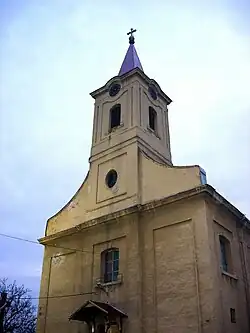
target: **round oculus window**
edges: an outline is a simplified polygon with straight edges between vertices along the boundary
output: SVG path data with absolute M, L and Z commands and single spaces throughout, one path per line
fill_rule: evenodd
M 118 175 L 116 171 L 112 169 L 113 170 L 110 170 L 107 174 L 105 179 L 106 185 L 110 188 L 111 188 L 115 185 L 117 181 Z
M 109 95 L 112 97 L 118 94 L 121 88 L 120 84 L 116 83 L 115 83 L 113 84 L 112 84 L 109 90 Z
M 156 100 L 157 98 L 157 92 L 156 91 L 153 87 L 149 87 L 148 91 L 149 89 L 149 93 L 153 100 Z

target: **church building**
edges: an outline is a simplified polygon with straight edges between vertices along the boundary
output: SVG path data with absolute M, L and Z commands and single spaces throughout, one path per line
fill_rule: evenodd
M 47 221 L 45 236 L 39 240 L 44 246 L 44 254 L 37 325 L 37 333 L 179 333 L 250 333 L 250 221 L 235 207 L 207 183 L 205 171 L 199 165 L 177 166 L 172 164 L 168 114 L 172 101 L 155 80 L 148 77 L 144 71 L 135 48 L 134 29 L 129 32 L 129 46 L 119 73 L 101 87 L 91 93 L 94 100 L 93 132 L 88 174 L 77 192 L 62 209 Z

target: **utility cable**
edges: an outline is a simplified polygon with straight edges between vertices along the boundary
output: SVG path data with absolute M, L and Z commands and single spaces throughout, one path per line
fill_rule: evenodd
M 0 233 L 0 236 L 7 238 L 8 238 L 21 241 L 30 243 L 38 245 L 43 245 L 36 241 L 23 238 L 10 235 L 2 233 Z M 46 244 L 46 246 L 53 247 L 55 248 L 69 250 L 82 252 L 87 253 L 92 253 L 92 251 L 77 249 L 78 248 L 73 248 L 61 246 L 50 244 Z
M 84 292 L 86 293 L 69 294 L 55 296 L 51 296 L 35 297 L 27 297 L 11 296 L 10 294 L 9 301 L 8 298 L 6 302 L 1 308 L 0 306 L 0 310 L 5 307 L 10 300 L 14 300 L 15 298 L 19 298 L 21 300 L 32 300 L 49 299 L 56 299 L 61 298 L 72 297 L 85 295 L 98 294 L 95 292 Z
M 85 292 L 85 293 L 69 294 L 55 296 L 51 296 L 35 297 L 20 297 L 20 299 L 29 300 L 29 299 L 31 300 L 48 299 L 56 299 L 61 298 L 72 297 L 86 295 L 96 294 L 96 292 Z M 17 297 L 12 297 L 15 298 Z M 11 299 L 11 296 L 10 297 Z
M 52 296 L 36 297 L 20 297 L 20 299 L 24 299 L 28 300 L 28 299 L 32 300 L 47 299 L 53 299 L 69 297 L 73 297 L 77 296 L 86 295 L 96 294 L 96 292 L 84 292 L 86 293 L 70 294 L 56 296 Z M 0 236 L 12 239 L 30 243 L 38 245 L 43 245 L 38 242 L 33 240 L 23 238 L 10 235 L 2 233 L 0 233 Z M 47 246 L 50 246 L 56 248 L 70 250 L 78 251 L 82 252 L 93 253 L 90 251 L 73 248 L 66 247 L 49 244 L 45 245 Z M 17 295 L 16 297 L 12 297 L 14 298 L 18 297 Z

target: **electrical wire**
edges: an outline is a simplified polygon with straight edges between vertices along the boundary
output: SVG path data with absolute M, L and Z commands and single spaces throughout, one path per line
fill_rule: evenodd
M 95 292 L 85 292 L 87 293 L 70 294 L 55 296 L 36 297 L 20 297 L 20 299 L 28 300 L 28 299 L 32 300 L 47 299 L 63 298 L 68 297 L 73 297 L 83 295 L 89 295 L 97 293 Z M 0 233 L 0 236 L 12 239 L 30 243 L 38 245 L 43 245 L 36 241 L 23 238 L 10 235 L 2 233 Z M 59 246 L 48 244 L 45 246 L 49 246 L 61 249 L 72 250 L 76 251 L 92 253 L 91 251 L 84 250 L 73 248 Z
M 1 236 L 14 239 L 17 240 L 23 241 L 36 244 L 40 245 L 40 243 L 36 241 L 26 239 L 18 237 L 5 234 L 1 233 L 0 232 L 0 236 Z
M 95 292 L 86 292 L 84 293 L 70 294 L 54 296 L 35 297 L 26 297 L 12 296 L 11 295 L 9 300 L 14 300 L 15 298 L 19 298 L 21 300 L 32 300 L 49 299 L 56 299 L 61 298 L 72 297 L 85 295 L 98 294 Z M 8 303 L 8 298 L 7 301 L 5 305 L 4 306 Z M 2 309 L 1 307 L 0 310 Z
M 69 297 L 73 297 L 77 296 L 86 295 L 96 294 L 96 292 L 84 292 L 86 293 L 70 294 L 54 296 L 34 297 L 20 297 L 20 299 L 32 300 L 49 299 L 53 299 Z M 33 240 L 23 238 L 14 236 L 8 234 L 0 233 L 0 236 L 16 240 L 30 243 L 38 245 L 43 245 L 38 242 Z M 50 246 L 56 248 L 70 250 L 78 251 L 83 252 L 92 253 L 91 251 L 78 249 L 74 248 L 60 246 L 49 244 L 48 244 L 45 246 Z M 15 298 L 19 296 L 14 297 Z
M 56 299 L 61 298 L 72 297 L 86 295 L 96 294 L 96 292 L 86 292 L 84 293 L 70 294 L 54 296 L 35 297 L 20 297 L 20 299 L 24 299 L 28 300 L 28 299 L 32 300 L 47 299 Z
M 36 241 L 23 238 L 10 235 L 2 233 L 0 233 L 0 236 L 7 238 L 8 238 L 21 241 L 30 243 L 38 245 L 43 245 Z M 55 248 L 68 250 L 77 251 L 85 253 L 92 253 L 91 251 L 85 250 L 74 248 L 67 247 L 61 246 L 50 244 L 46 244 L 46 246 L 53 247 Z

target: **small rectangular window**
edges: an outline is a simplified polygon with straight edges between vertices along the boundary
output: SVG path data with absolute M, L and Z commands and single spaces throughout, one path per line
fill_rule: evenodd
M 236 312 L 234 308 L 230 308 L 230 313 L 231 323 L 236 323 Z

